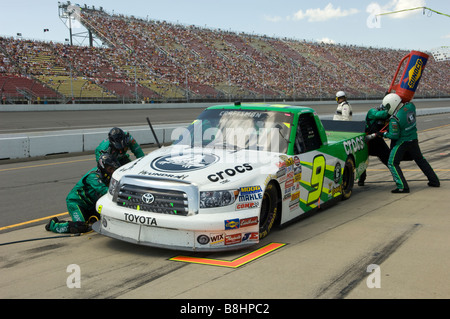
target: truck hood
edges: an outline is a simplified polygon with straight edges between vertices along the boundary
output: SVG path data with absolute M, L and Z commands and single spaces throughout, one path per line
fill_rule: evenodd
M 266 177 L 269 174 L 275 174 L 278 169 L 277 165 L 280 161 L 280 153 L 266 152 L 260 151 L 239 149 L 235 150 L 231 149 L 211 148 L 191 148 L 183 146 L 172 146 L 161 148 L 143 157 L 125 165 L 116 170 L 113 175 L 113 179 L 120 180 L 121 176 L 130 175 L 144 176 L 174 180 L 180 180 L 192 183 L 196 185 L 200 188 L 205 185 L 208 185 L 208 189 L 215 188 L 216 184 L 218 189 L 223 188 L 223 183 L 234 187 L 234 184 L 239 185 L 242 179 L 254 179 L 256 174 Z

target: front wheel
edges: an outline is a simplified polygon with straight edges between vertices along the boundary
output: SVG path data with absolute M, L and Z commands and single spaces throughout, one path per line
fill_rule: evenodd
M 354 183 L 355 165 L 353 159 L 349 157 L 346 161 L 345 163 L 344 170 L 342 178 L 342 200 L 346 200 L 350 198 L 351 196 Z
M 260 213 L 259 224 L 259 238 L 261 239 L 267 236 L 270 232 L 274 224 L 278 214 L 278 194 L 277 189 L 274 183 L 269 183 L 267 186 L 263 196 Z

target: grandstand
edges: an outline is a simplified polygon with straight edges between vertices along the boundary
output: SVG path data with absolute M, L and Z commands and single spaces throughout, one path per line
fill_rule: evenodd
M 3 103 L 90 103 L 101 102 L 116 103 L 218 101 L 244 100 L 253 101 L 271 100 L 275 101 L 327 99 L 332 99 L 336 91 L 345 90 L 352 99 L 380 99 L 388 88 L 400 60 L 409 52 L 400 50 L 319 43 L 238 33 L 170 23 L 164 21 L 150 20 L 115 14 L 85 6 L 81 10 L 78 18 L 81 24 L 87 28 L 90 34 L 101 40 L 107 47 L 82 46 L 0 37 L 0 91 Z M 430 52 L 430 56 L 425 73 L 415 97 L 450 97 L 450 60 L 436 62 Z M 60 9 L 66 9 L 69 4 L 60 4 Z

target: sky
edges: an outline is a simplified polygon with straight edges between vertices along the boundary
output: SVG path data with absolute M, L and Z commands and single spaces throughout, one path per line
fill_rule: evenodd
M 108 13 L 122 14 L 150 20 L 157 20 L 222 30 L 290 39 L 325 42 L 368 47 L 429 51 L 440 46 L 450 46 L 450 0 L 317 0 L 313 1 L 299 0 L 226 0 L 222 1 L 200 0 L 107 0 L 72 0 L 74 4 L 102 7 Z M 19 32 L 24 39 L 29 39 L 62 42 L 69 37 L 69 30 L 58 14 L 58 1 L 50 0 L 19 0 L 9 1 L 1 0 L 0 21 L 0 36 L 16 37 Z M 448 15 L 442 15 L 426 10 L 418 10 L 379 16 L 377 14 L 413 8 L 426 7 Z M 76 22 L 73 26 L 75 33 L 85 31 Z

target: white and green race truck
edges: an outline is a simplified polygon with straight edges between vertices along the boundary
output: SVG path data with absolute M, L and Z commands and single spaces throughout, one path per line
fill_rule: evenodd
M 92 226 L 96 232 L 117 239 L 138 244 L 180 250 L 213 251 L 242 248 L 255 244 L 268 235 L 275 225 L 283 225 L 334 202 L 351 196 L 353 183 L 368 166 L 368 152 L 363 129 L 358 132 L 326 131 L 322 122 L 312 108 L 288 105 L 248 104 L 235 103 L 228 105 L 212 106 L 203 111 L 191 125 L 174 131 L 172 135 L 174 142 L 171 146 L 160 148 L 116 170 L 112 177 L 109 192 L 97 202 L 97 208 L 102 218 Z M 338 124 L 349 128 L 352 122 Z

